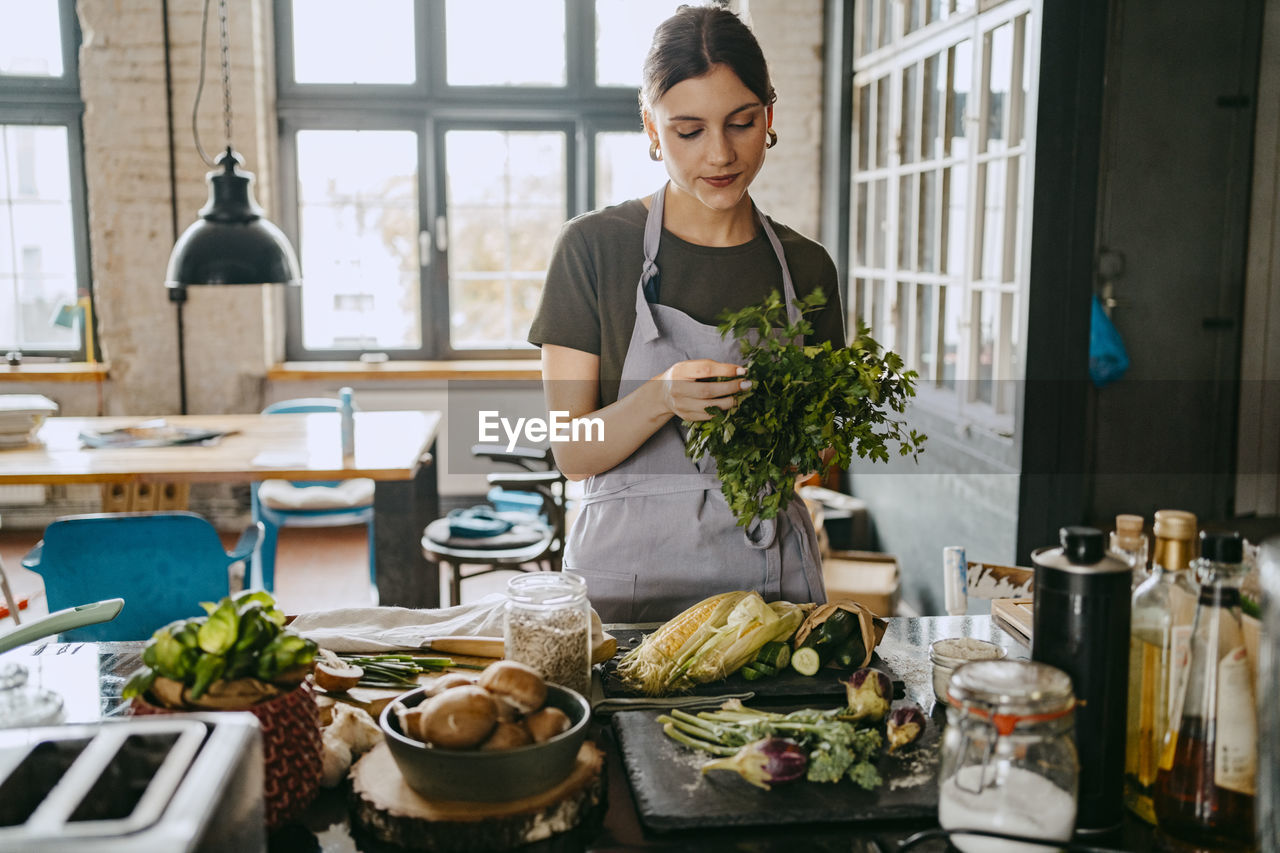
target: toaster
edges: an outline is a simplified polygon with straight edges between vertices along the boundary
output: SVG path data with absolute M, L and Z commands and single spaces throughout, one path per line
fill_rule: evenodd
M 129 851 L 135 853 L 234 850 L 240 853 L 266 850 L 261 737 L 256 718 L 248 712 L 219 712 L 199 714 L 180 714 L 54 727 L 0 730 L 0 851 L 28 853 L 67 851 Z

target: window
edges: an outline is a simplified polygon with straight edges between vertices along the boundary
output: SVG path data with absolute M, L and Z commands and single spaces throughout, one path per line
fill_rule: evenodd
M 861 319 L 881 343 L 898 351 L 920 375 L 920 402 L 1009 434 L 1013 430 L 1014 381 L 1023 377 L 1021 331 L 1028 267 L 1030 133 L 1033 127 L 1038 7 L 1033 0 L 986 3 L 980 14 L 971 0 L 859 0 L 855 18 L 854 105 L 850 329 Z
M 79 43 L 73 1 L 31 3 L 20 0 L 0 0 L 0 99 L 0 352 L 18 351 L 26 355 L 84 358 L 83 311 L 89 291 L 84 187 L 80 120 L 81 110 L 76 59 Z
M 507 357 L 536 354 L 524 341 L 543 286 L 554 238 L 565 220 L 588 210 L 650 193 L 666 179 L 662 164 L 649 161 L 637 103 L 640 69 L 655 26 L 681 4 L 677 0 L 380 0 L 353 16 L 346 0 L 276 0 L 284 220 L 299 249 L 305 284 L 290 290 L 286 350 L 290 359 L 345 359 L 376 351 L 394 358 Z

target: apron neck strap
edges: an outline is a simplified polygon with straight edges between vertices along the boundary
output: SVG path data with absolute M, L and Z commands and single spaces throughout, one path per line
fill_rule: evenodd
M 650 205 L 646 221 L 643 244 L 644 258 L 640 287 L 644 303 L 657 304 L 660 290 L 660 271 L 656 263 L 662 232 L 666 183 L 650 197 Z M 753 210 L 779 262 L 783 279 L 783 296 L 787 309 L 789 321 L 795 324 L 800 318 L 799 310 L 794 304 L 797 298 L 782 245 L 768 218 L 753 202 Z

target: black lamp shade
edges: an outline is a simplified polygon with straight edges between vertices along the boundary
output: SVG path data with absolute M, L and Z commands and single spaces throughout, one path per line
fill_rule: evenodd
M 252 191 L 253 174 L 236 169 L 242 158 L 229 148 L 217 161 L 224 169 L 210 172 L 205 176 L 210 188 L 208 204 L 200 211 L 200 219 L 186 229 L 176 242 L 169 261 L 166 276 L 166 286 L 172 288 L 199 285 L 273 284 L 301 284 L 301 274 L 296 254 L 283 232 L 263 216 L 263 209 L 255 202 Z

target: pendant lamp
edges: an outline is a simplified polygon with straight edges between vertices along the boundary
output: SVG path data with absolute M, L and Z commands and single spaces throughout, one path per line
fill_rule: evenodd
M 192 117 L 192 128 L 197 149 L 206 164 L 216 168 L 205 175 L 210 189 L 208 203 L 199 212 L 200 219 L 186 229 L 177 240 L 168 263 L 166 281 L 172 301 L 185 301 L 185 287 L 196 285 L 301 284 L 300 268 L 295 252 L 283 232 L 265 217 L 253 194 L 254 174 L 240 169 L 244 161 L 232 146 L 229 44 L 227 21 L 227 0 L 219 0 L 223 95 L 223 112 L 226 141 L 225 151 L 214 162 L 200 144 L 197 116 L 204 81 L 206 35 L 210 0 L 204 0 L 202 21 L 200 74 Z

